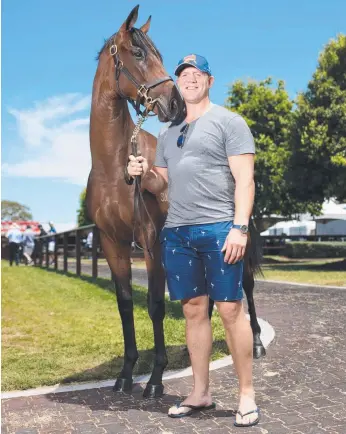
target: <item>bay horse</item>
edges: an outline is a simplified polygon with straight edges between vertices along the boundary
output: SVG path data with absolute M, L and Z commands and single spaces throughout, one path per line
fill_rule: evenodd
M 125 182 L 124 171 L 127 165 L 129 155 L 134 152 L 132 140 L 135 127 L 128 108 L 129 101 L 139 115 L 144 106 L 144 117 L 151 111 L 156 114 L 161 122 L 181 123 L 187 114 L 185 104 L 173 80 L 164 69 L 161 54 L 148 36 L 151 18 L 139 29 L 133 26 L 137 20 L 139 6 L 136 6 L 116 33 L 107 40 L 98 55 L 98 64 L 93 84 L 90 120 L 90 145 L 92 165 L 88 180 L 86 199 L 88 214 L 100 231 L 100 241 L 114 280 L 118 307 L 122 323 L 124 342 L 124 364 L 114 386 L 114 391 L 131 391 L 133 381 L 132 376 L 134 366 L 138 358 L 134 324 L 131 267 L 131 244 L 134 239 L 143 246 L 148 278 L 148 291 L 147 298 L 148 312 L 153 324 L 155 357 L 152 373 L 143 393 L 143 397 L 159 397 L 163 395 L 162 374 L 168 362 L 164 339 L 163 321 L 165 316 L 165 276 L 161 261 L 161 250 L 158 235 L 163 227 L 168 207 L 166 182 L 151 170 L 142 183 L 136 182 L 134 187 Z M 251 289 L 248 296 L 252 328 L 254 332 L 256 353 L 259 357 L 265 352 L 259 337 L 260 332 L 252 297 L 254 269 L 259 265 L 252 253 L 256 249 L 249 249 L 249 253 L 244 275 L 244 286 Z M 150 168 L 155 162 L 156 138 L 147 132 L 136 128 L 136 143 L 141 153 L 147 158 Z

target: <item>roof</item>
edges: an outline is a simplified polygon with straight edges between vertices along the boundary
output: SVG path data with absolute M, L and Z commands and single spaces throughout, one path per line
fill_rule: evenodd
M 337 204 L 335 201 L 331 200 L 324 203 L 322 209 L 322 213 L 320 216 L 316 216 L 315 215 L 314 220 L 318 221 L 319 220 L 346 220 L 346 204 Z
M 32 230 L 36 233 L 40 233 L 40 229 L 38 228 L 39 222 L 35 221 L 31 221 L 27 220 L 27 221 L 22 220 L 20 221 L 1 221 L 1 235 L 5 235 L 11 228 L 16 223 L 19 227 L 20 231 L 24 232 L 28 226 L 26 225 L 30 225 Z

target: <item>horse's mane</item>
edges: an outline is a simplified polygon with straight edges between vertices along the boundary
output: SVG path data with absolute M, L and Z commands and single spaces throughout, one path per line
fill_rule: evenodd
M 136 28 L 131 28 L 130 33 L 133 45 L 138 47 L 144 50 L 145 54 L 148 54 L 148 51 L 150 51 L 163 62 L 163 57 L 151 39 L 147 35 L 147 34 Z M 117 33 L 114 33 L 109 39 L 105 40 L 104 44 L 98 54 L 95 60 L 99 60 L 101 54 L 104 50 L 109 48 L 112 45 Z

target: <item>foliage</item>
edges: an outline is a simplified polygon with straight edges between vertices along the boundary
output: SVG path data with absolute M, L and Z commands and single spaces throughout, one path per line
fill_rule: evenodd
M 86 204 L 86 188 L 84 188 L 81 193 L 80 195 L 79 202 L 79 208 L 77 211 L 77 222 L 79 227 L 89 225 L 93 223 L 91 219 L 89 217 Z
M 346 35 L 339 35 L 336 39 L 329 42 L 320 55 L 318 65 L 312 79 L 309 83 L 307 91 L 299 95 L 297 101 L 297 109 L 294 115 L 294 120 L 291 138 L 291 145 L 292 153 L 288 175 L 288 180 L 290 184 L 290 189 L 299 201 L 308 201 L 322 204 L 325 199 L 335 198 L 341 201 L 346 200 L 346 67 Z
M 1 219 L 10 221 L 27 220 L 32 220 L 33 218 L 32 214 L 28 206 L 19 203 L 15 201 L 3 200 L 1 202 Z
M 346 258 L 346 242 L 305 242 L 293 242 L 287 243 L 283 255 L 292 258 Z M 346 281 L 346 275 L 345 278 Z
M 292 127 L 293 115 L 293 102 L 285 89 L 284 82 L 279 80 L 275 85 L 270 77 L 265 80 L 258 82 L 252 81 L 245 83 L 241 81 L 237 81 L 230 87 L 226 104 L 227 108 L 243 116 L 247 122 L 255 139 L 256 151 L 255 177 L 256 189 L 254 216 L 257 220 L 264 216 L 275 214 L 287 216 L 300 212 L 301 206 L 295 199 L 294 194 L 289 194 L 285 178 L 288 164 L 291 154 L 289 143 L 289 134 Z

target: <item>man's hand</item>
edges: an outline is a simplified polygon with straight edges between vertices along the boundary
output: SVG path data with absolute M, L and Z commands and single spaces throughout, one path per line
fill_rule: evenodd
M 146 174 L 148 170 L 148 163 L 147 159 L 142 156 L 135 157 L 132 155 L 129 156 L 129 161 L 127 167 L 127 169 L 129 176 L 134 177 L 136 176 L 140 176 L 144 177 Z
M 224 262 L 229 264 L 233 264 L 243 259 L 245 252 L 247 241 L 247 235 L 243 234 L 237 229 L 233 228 L 230 231 L 221 250 L 223 252 L 225 252 Z

